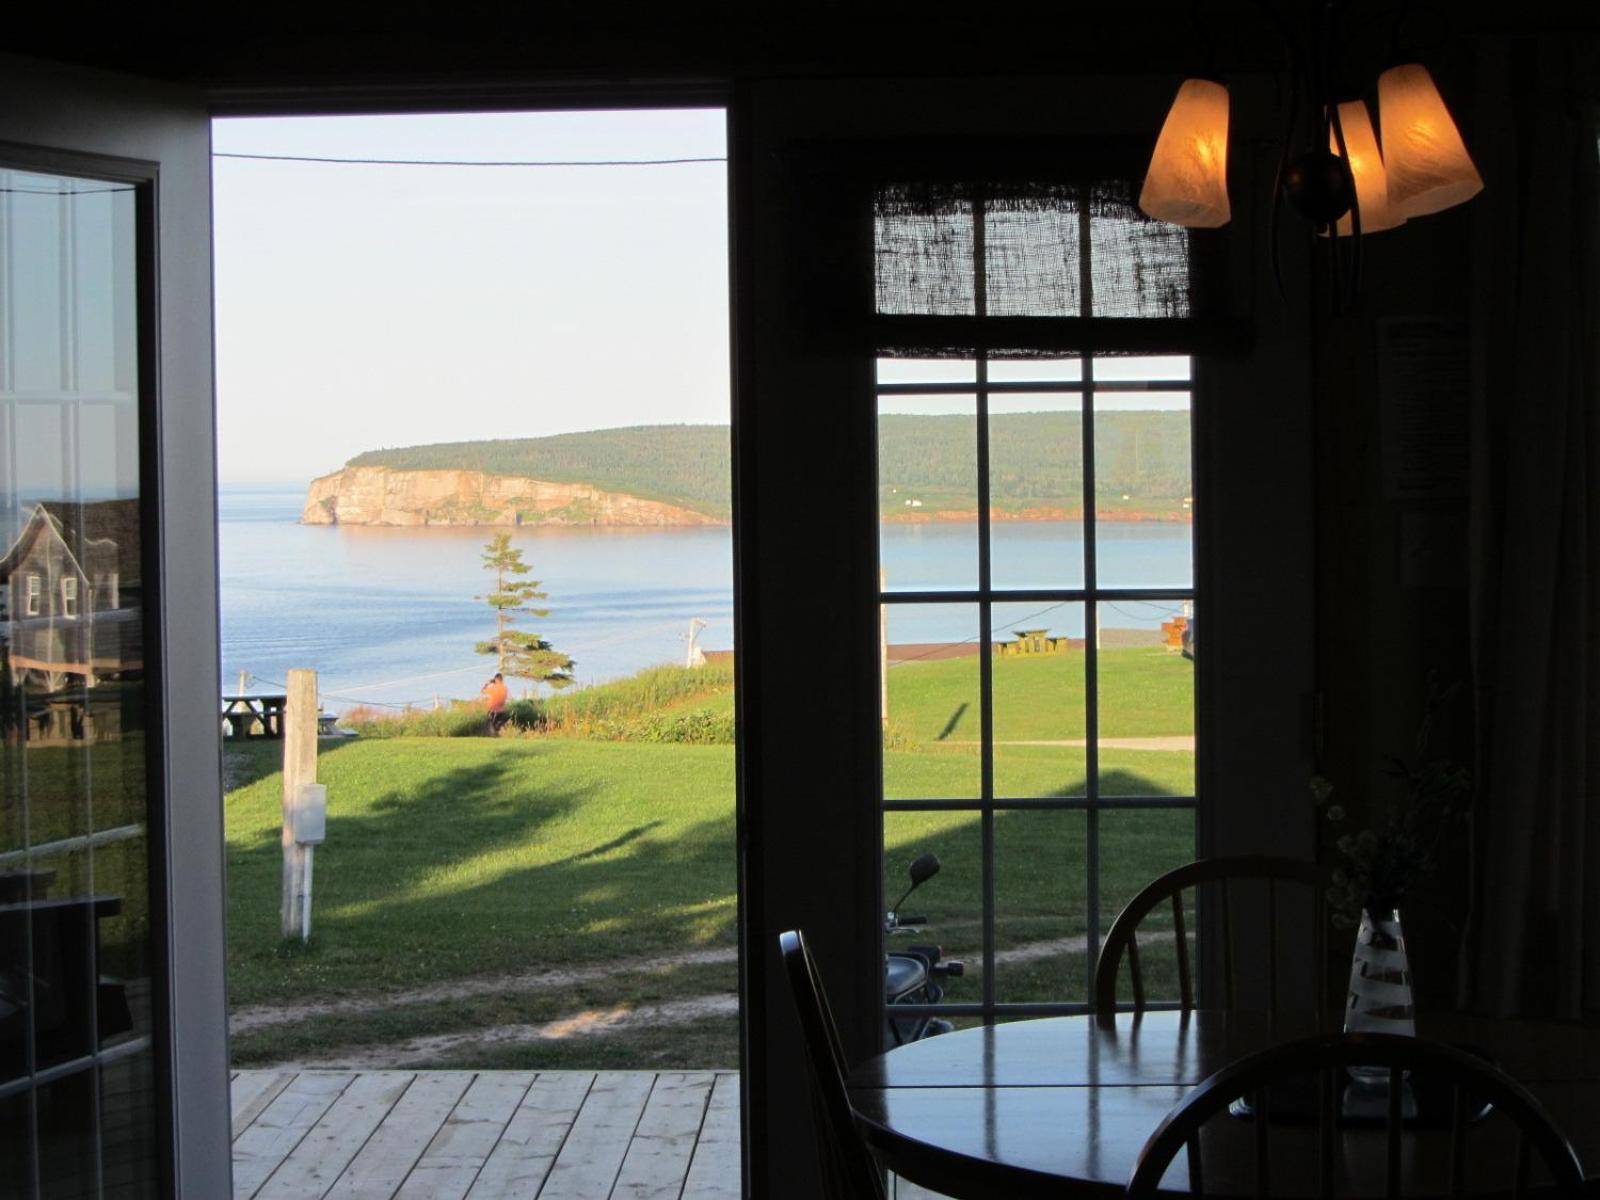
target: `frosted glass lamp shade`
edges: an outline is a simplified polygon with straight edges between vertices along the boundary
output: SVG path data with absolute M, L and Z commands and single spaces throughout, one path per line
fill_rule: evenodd
M 1150 217 L 1185 227 L 1214 228 L 1226 224 L 1231 217 L 1226 178 L 1229 101 L 1227 87 L 1213 80 L 1191 79 L 1183 82 L 1163 124 L 1139 198 L 1139 208 Z
M 1418 63 L 1392 67 L 1379 75 L 1378 88 L 1383 160 L 1388 171 L 1389 203 L 1403 218 L 1435 213 L 1468 200 L 1482 189 L 1483 183 L 1466 150 L 1459 133 L 1427 69 Z
M 1366 105 L 1362 100 L 1338 104 L 1338 114 L 1354 180 L 1362 234 L 1373 233 L 1392 228 L 1404 223 L 1405 217 L 1394 210 L 1390 202 L 1387 172 Z M 1351 216 L 1347 214 L 1337 220 L 1336 230 L 1339 236 L 1351 236 L 1353 225 Z M 1330 128 L 1330 149 L 1336 156 L 1339 152 L 1336 133 Z

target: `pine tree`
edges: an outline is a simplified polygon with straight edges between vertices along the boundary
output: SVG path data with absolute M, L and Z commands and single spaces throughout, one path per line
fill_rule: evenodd
M 549 616 L 549 609 L 533 607 L 532 602 L 546 599 L 538 580 L 524 579 L 532 568 L 522 560 L 522 551 L 512 547 L 509 533 L 496 533 L 485 547 L 482 557 L 484 567 L 495 574 L 495 588 L 487 595 L 478 597 L 496 611 L 496 631 L 494 639 L 477 643 L 476 653 L 497 656 L 497 671 L 506 676 L 546 683 L 555 688 L 564 688 L 573 682 L 572 658 L 553 649 L 548 641 L 533 633 L 512 628 L 520 614 L 541 618 Z

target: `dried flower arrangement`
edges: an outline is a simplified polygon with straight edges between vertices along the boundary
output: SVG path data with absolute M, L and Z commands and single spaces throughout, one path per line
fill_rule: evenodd
M 1442 687 L 1430 676 L 1424 714 L 1409 757 L 1392 757 L 1384 773 L 1398 785 L 1387 803 L 1372 804 L 1367 828 L 1340 831 L 1333 846 L 1342 862 L 1332 873 L 1328 896 L 1333 922 L 1344 929 L 1355 926 L 1363 909 L 1382 915 L 1400 907 L 1436 868 L 1440 849 L 1452 831 L 1467 819 L 1472 777 L 1468 768 L 1448 758 L 1434 756 L 1430 748 L 1438 716 L 1460 691 L 1460 684 Z M 1334 785 L 1323 776 L 1313 776 L 1310 788 L 1323 820 L 1340 829 L 1348 818 L 1343 806 L 1334 799 Z

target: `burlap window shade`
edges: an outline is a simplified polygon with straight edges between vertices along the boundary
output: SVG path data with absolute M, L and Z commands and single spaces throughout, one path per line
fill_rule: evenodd
M 1189 231 L 1144 218 L 1134 202 L 1135 183 L 1127 179 L 1100 182 L 894 183 L 876 186 L 873 197 L 875 309 L 878 321 L 880 354 L 970 353 L 978 345 L 996 354 L 1030 355 L 1062 348 L 1032 343 L 1077 343 L 1101 353 L 1146 353 L 1163 343 L 1180 352 L 1200 341 Z M 973 338 L 961 318 L 977 318 L 989 331 Z M 938 345 L 942 334 L 953 338 L 949 348 Z

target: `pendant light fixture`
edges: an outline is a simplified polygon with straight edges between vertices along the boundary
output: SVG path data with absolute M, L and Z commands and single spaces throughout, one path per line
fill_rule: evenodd
M 1285 201 L 1321 235 L 1345 239 L 1347 251 L 1334 247 L 1336 292 L 1354 292 L 1359 275 L 1360 236 L 1394 228 L 1411 218 L 1437 212 L 1468 200 L 1484 186 L 1428 70 L 1416 62 L 1388 68 L 1378 78 L 1379 143 L 1366 102 L 1338 89 L 1347 46 L 1338 28 L 1342 0 L 1309 0 L 1304 37 L 1294 37 L 1288 23 L 1278 22 L 1288 56 L 1290 81 L 1287 121 L 1272 209 L 1273 264 L 1277 274 L 1278 215 Z M 1182 84 L 1160 132 L 1139 199 L 1140 208 L 1154 219 L 1191 228 L 1215 228 L 1229 221 L 1230 205 L 1226 187 L 1228 91 L 1216 78 L 1190 78 Z
M 1388 171 L 1364 101 L 1355 100 L 1339 104 L 1337 112 L 1348 152 L 1347 156 L 1353 180 L 1356 200 L 1355 207 L 1360 216 L 1362 234 L 1374 233 L 1400 226 L 1406 219 L 1394 205 Z M 1336 231 L 1339 236 L 1350 236 L 1353 232 L 1352 216 L 1348 212 L 1337 220 Z M 1336 139 L 1330 129 L 1329 150 L 1337 155 L 1339 151 Z
M 1139 199 L 1139 207 L 1153 218 L 1186 227 L 1213 228 L 1226 224 L 1231 216 L 1227 187 L 1227 155 L 1229 99 L 1226 87 L 1216 79 L 1187 79 L 1180 88 L 1160 132 Z
M 1389 202 L 1404 217 L 1428 215 L 1464 202 L 1482 190 L 1483 183 L 1426 66 L 1414 63 L 1388 68 L 1378 78 L 1378 97 L 1384 155 L 1389 177 Z

